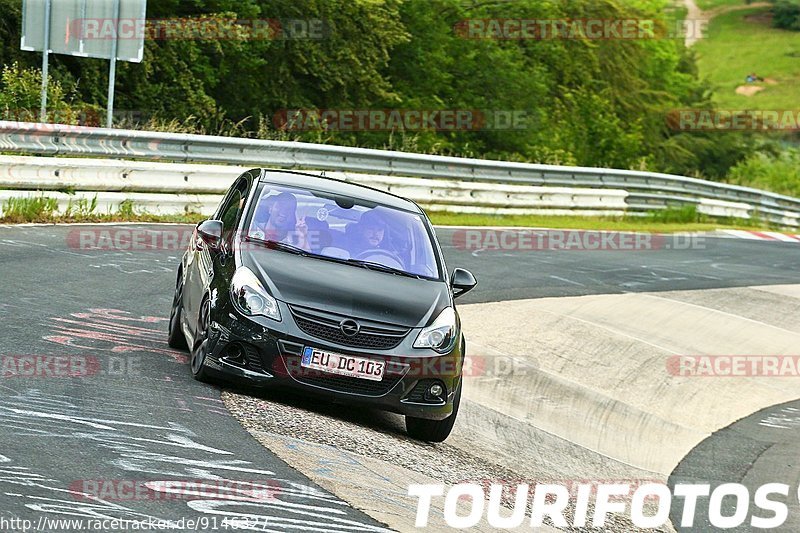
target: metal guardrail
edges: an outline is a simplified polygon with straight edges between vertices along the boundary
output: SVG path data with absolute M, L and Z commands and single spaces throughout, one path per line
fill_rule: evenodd
M 717 204 L 722 213 L 727 202 L 735 212 L 745 203 L 749 208 L 748 215 L 786 226 L 797 226 L 800 218 L 800 199 L 749 188 L 660 173 L 519 163 L 451 157 L 316 144 L 142 131 L 79 127 L 75 126 L 0 121 L 0 151 L 52 155 L 84 156 L 203 163 L 224 163 L 233 165 L 326 170 L 374 174 L 524 185 L 627 190 L 627 209 L 632 212 L 657 210 L 672 206 Z
M 189 211 L 206 215 L 211 214 L 230 184 L 249 167 L 226 165 L 172 163 L 107 159 L 0 155 L 0 201 L 10 198 L 45 196 L 57 200 L 60 207 L 67 211 L 70 204 L 83 199 L 96 203 L 102 212 L 114 212 L 125 199 L 152 214 L 177 214 Z M 613 189 L 548 187 L 468 181 L 391 176 L 333 171 L 307 171 L 311 173 L 322 173 L 331 178 L 366 185 L 411 199 L 429 210 L 502 215 L 511 214 L 562 214 L 619 216 L 625 214 L 627 192 Z

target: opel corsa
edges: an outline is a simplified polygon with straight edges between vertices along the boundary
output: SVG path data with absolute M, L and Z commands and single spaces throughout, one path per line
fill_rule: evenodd
M 264 386 L 296 388 L 323 400 L 372 406 L 405 415 L 407 432 L 414 438 L 434 442 L 444 441 L 453 429 L 461 398 L 465 342 L 454 300 L 477 285 L 472 273 L 458 268 L 449 273 L 430 221 L 416 203 L 372 188 L 301 173 L 254 169 L 236 179 L 212 218 L 199 223 L 179 267 L 169 325 L 169 346 L 189 349 L 191 374 L 201 382 L 222 376 Z

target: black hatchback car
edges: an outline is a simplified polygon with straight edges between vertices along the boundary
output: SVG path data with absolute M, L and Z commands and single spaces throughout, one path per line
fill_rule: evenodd
M 405 415 L 408 434 L 415 438 L 433 442 L 446 440 L 456 419 L 461 395 L 461 378 L 466 346 L 453 298 L 475 287 L 476 279 L 466 270 L 456 269 L 449 275 L 431 223 L 416 203 L 372 188 L 301 173 L 255 169 L 241 175 L 228 191 L 212 219 L 199 223 L 179 267 L 169 327 L 169 346 L 191 349 L 190 368 L 194 378 L 205 382 L 214 377 L 242 378 L 256 384 L 296 388 L 330 400 L 365 404 Z

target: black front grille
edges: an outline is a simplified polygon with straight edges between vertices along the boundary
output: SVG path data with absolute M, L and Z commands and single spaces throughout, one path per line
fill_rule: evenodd
M 374 381 L 344 376 L 332 375 L 326 375 L 320 372 L 310 372 L 306 369 L 302 369 L 302 372 L 290 371 L 292 377 L 301 383 L 339 392 L 377 397 L 385 395 L 393 389 L 401 379 L 401 375 L 389 374 L 391 375 L 385 375 L 382 381 Z
M 415 387 L 408 395 L 404 400 L 415 403 L 425 403 L 425 392 L 430 384 L 430 380 L 420 380 Z
M 391 349 L 399 345 L 410 329 L 375 324 L 371 322 L 361 322 L 361 329 L 355 336 L 346 336 L 339 327 L 339 323 L 345 318 L 326 313 L 314 312 L 293 307 L 292 312 L 295 322 L 302 331 L 314 337 L 345 346 L 381 350 Z
M 404 401 L 412 403 L 442 404 L 442 400 L 436 399 L 430 400 L 426 399 L 425 394 L 427 390 L 434 382 L 438 382 L 443 386 L 444 386 L 439 380 L 432 380 L 420 380 L 413 389 L 404 399 Z
M 247 365 L 252 369 L 258 371 L 263 371 L 263 367 L 261 357 L 257 349 L 253 346 L 248 344 L 244 344 L 244 349 Z

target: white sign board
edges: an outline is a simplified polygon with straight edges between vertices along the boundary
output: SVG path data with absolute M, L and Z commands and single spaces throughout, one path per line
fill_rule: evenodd
M 49 0 L 49 27 L 48 52 L 59 54 L 106 59 L 111 59 L 116 41 L 116 60 L 141 63 L 143 56 L 145 29 L 146 0 Z M 45 19 L 48 0 L 23 0 L 23 12 L 21 50 L 44 52 L 45 40 Z M 115 16 L 115 10 L 119 8 L 119 15 Z

